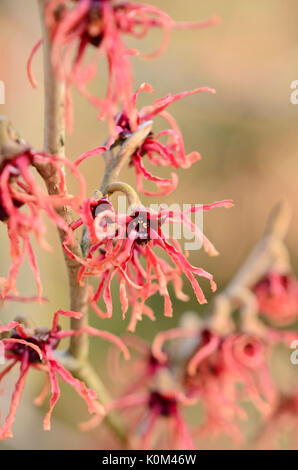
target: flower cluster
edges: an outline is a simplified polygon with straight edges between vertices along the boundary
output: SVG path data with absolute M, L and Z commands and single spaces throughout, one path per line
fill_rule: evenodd
M 117 374 L 117 396 L 110 406 L 111 409 L 119 409 L 127 420 L 131 434 L 131 445 L 137 449 L 159 448 L 176 449 L 193 449 L 204 436 L 212 437 L 228 435 L 236 446 L 244 443 L 243 428 L 242 423 L 248 420 L 247 410 L 243 405 L 247 402 L 252 403 L 260 414 L 264 426 L 274 423 L 280 428 L 282 419 L 297 402 L 297 396 L 285 401 L 271 376 L 270 361 L 276 345 L 283 343 L 289 346 L 296 336 L 294 332 L 269 329 L 265 338 L 258 338 L 249 334 L 239 332 L 221 336 L 206 328 L 197 329 L 175 328 L 158 334 L 151 346 L 129 335 L 122 338 L 136 351 L 128 367 L 121 363 L 119 352 L 112 347 L 109 359 L 110 370 Z M 191 406 L 193 419 L 186 420 L 184 408 Z M 122 382 L 123 389 L 119 395 L 119 386 Z M 203 405 L 203 417 L 200 411 L 199 405 Z M 125 386 L 130 381 L 130 387 Z
M 171 173 L 171 179 L 161 178 L 152 174 L 144 165 L 143 161 L 146 156 L 151 164 L 155 166 L 169 166 L 174 169 L 181 168 L 188 169 L 192 164 L 201 159 L 201 155 L 197 152 L 186 153 L 182 134 L 174 118 L 165 110 L 169 105 L 185 97 L 202 92 L 216 93 L 214 89 L 207 87 L 203 87 L 188 91 L 179 93 L 173 96 L 170 94 L 160 99 L 154 101 L 152 105 L 144 107 L 138 112 L 136 105 L 137 97 L 141 91 L 153 92 L 152 86 L 144 82 L 130 100 L 129 105 L 129 112 L 125 111 L 116 115 L 115 120 L 115 128 L 105 147 L 100 147 L 85 153 L 77 161 L 78 165 L 89 156 L 102 153 L 106 150 L 112 150 L 127 141 L 140 126 L 145 125 L 157 116 L 161 117 L 170 125 L 170 129 L 166 129 L 161 131 L 156 135 L 152 132 L 146 137 L 141 145 L 137 147 L 135 151 L 131 156 L 129 164 L 134 168 L 136 176 L 136 185 L 138 192 L 148 196 L 166 196 L 176 189 L 178 182 L 176 173 Z M 152 192 L 143 188 L 143 179 L 153 182 L 157 188 L 158 192 Z M 167 139 L 165 143 L 161 141 L 163 138 Z
M 44 215 L 58 228 L 64 251 L 70 284 L 71 311 L 58 310 L 53 316 L 51 328 L 35 327 L 27 318 L 19 317 L 0 327 L 0 352 L 4 352 L 4 367 L 0 374 L 1 387 L 8 373 L 18 365 L 20 369 L 8 413 L 0 428 L 0 440 L 12 436 L 12 429 L 29 370 L 34 369 L 46 373 L 45 385 L 35 402 L 38 406 L 49 396 L 49 409 L 42 424 L 45 430 L 50 430 L 52 412 L 60 396 L 59 377 L 76 391 L 86 403 L 91 419 L 80 426 L 84 431 L 98 425 L 106 414 L 120 413 L 126 426 L 122 433 L 130 446 L 137 449 L 159 448 L 180 449 L 195 449 L 202 436 L 228 435 L 237 446 L 243 443 L 242 422 L 248 418 L 244 403 L 251 402 L 259 413 L 263 425 L 272 424 L 279 428 L 283 416 L 290 414 L 297 419 L 297 395 L 294 391 L 283 398 L 272 376 L 270 365 L 276 345 L 282 343 L 289 346 L 295 342 L 297 335 L 290 327 L 296 322 L 298 313 L 298 285 L 287 262 L 283 272 L 276 268 L 286 264 L 277 262 L 277 250 L 269 248 L 263 257 L 266 265 L 246 273 L 247 265 L 219 297 L 223 303 L 220 321 L 216 323 L 217 307 L 211 306 L 210 317 L 204 325 L 183 326 L 158 333 L 151 345 L 134 335 L 138 322 L 145 316 L 155 321 L 157 314 L 149 305 L 153 296 L 158 293 L 163 300 L 164 317 L 173 317 L 175 306 L 170 294 L 172 288 L 176 298 L 186 302 L 189 298 L 183 291 L 184 276 L 188 279 L 199 305 L 208 302 L 198 279 L 206 279 L 215 293 L 216 284 L 211 273 L 190 263 L 188 253 L 180 244 L 181 226 L 191 232 L 207 254 L 215 256 L 218 251 L 190 217 L 218 208 L 229 208 L 234 204 L 229 200 L 200 205 L 191 205 L 185 210 L 159 208 L 155 211 L 141 203 L 138 193 L 148 196 L 164 196 L 173 192 L 179 183 L 175 172 L 166 179 L 152 173 L 147 166 L 188 169 L 201 158 L 197 151 L 187 154 L 182 134 L 175 120 L 167 110 L 168 106 L 181 99 L 202 92 L 216 93 L 213 88 L 203 87 L 173 95 L 169 94 L 140 109 L 136 102 L 141 92 L 153 92 L 152 86 L 145 82 L 135 91 L 130 57 L 140 53 L 125 46 L 124 35 L 140 40 L 157 27 L 165 33 L 160 47 L 146 57 L 153 57 L 165 50 L 172 29 L 201 28 L 216 23 L 216 18 L 200 23 L 177 23 L 161 10 L 150 5 L 116 0 L 49 0 L 44 2 L 43 19 L 44 39 L 37 43 L 28 59 L 28 75 L 32 85 L 37 86 L 32 73 L 32 60 L 39 47 L 45 43 L 47 71 L 52 87 L 46 127 L 54 141 L 63 140 L 55 114 L 65 103 L 67 127 L 72 128 L 72 103 L 71 90 L 74 85 L 97 109 L 99 119 L 107 119 L 109 134 L 105 144 L 82 154 L 74 163 L 63 157 L 35 150 L 20 138 L 6 121 L 0 118 L 0 221 L 7 227 L 12 265 L 7 278 L 0 277 L 0 300 L 42 301 L 42 285 L 31 242 L 32 234 L 43 249 L 50 250 L 45 238 L 46 228 Z M 107 357 L 108 368 L 117 386 L 115 399 L 108 400 L 103 385 L 88 361 L 88 337 L 104 338 L 114 344 Z M 123 320 L 129 315 L 128 333 L 121 338 L 88 325 L 88 306 L 103 320 L 113 317 L 112 281 L 118 280 L 117 300 L 121 303 Z M 86 197 L 86 181 L 77 167 L 87 158 L 102 154 L 106 167 L 100 190 L 96 190 L 93 197 Z M 26 253 L 37 283 L 37 296 L 19 296 L 17 288 L 18 273 Z M 96 76 L 98 60 L 102 57 L 106 58 L 108 82 L 105 98 L 94 96 L 87 87 Z M 137 192 L 120 178 L 120 171 L 126 162 L 135 171 Z M 78 188 L 76 196 L 67 192 L 65 168 L 75 176 Z M 112 195 L 117 192 L 124 194 L 129 204 L 128 212 L 112 203 Z M 59 314 L 70 318 L 71 329 L 62 329 L 58 324 Z M 167 125 L 160 131 L 152 130 L 156 117 L 161 117 Z M 59 351 L 61 340 L 70 339 L 68 351 Z M 47 185 L 47 193 L 34 174 L 36 169 Z M 144 186 L 144 181 L 156 185 L 155 193 Z M 118 433 L 119 429 L 110 416 L 110 424 Z M 198 407 L 203 407 L 203 415 L 199 418 Z M 60 100 L 65 85 L 64 104 Z M 180 236 L 174 236 L 178 224 Z M 87 58 L 92 49 L 94 56 Z
M 117 275 L 119 279 L 120 299 L 124 318 L 130 305 L 132 309 L 131 320 L 129 324 L 129 330 L 134 332 L 137 321 L 141 319 L 144 314 L 154 319 L 154 313 L 145 303 L 151 296 L 158 292 L 164 299 L 164 316 L 172 316 L 172 305 L 167 286 L 168 282 L 172 283 L 178 298 L 185 300 L 185 295 L 182 291 L 181 275 L 184 274 L 190 281 L 199 303 L 205 303 L 206 299 L 195 275 L 209 280 L 213 291 L 217 288 L 212 276 L 203 269 L 192 266 L 183 253 L 178 241 L 165 235 L 162 228 L 165 223 L 173 224 L 181 222 L 191 229 L 201 242 L 206 252 L 212 255 L 216 254 L 213 245 L 191 221 L 186 214 L 179 211 L 162 210 L 154 213 L 140 204 L 130 207 L 130 215 L 116 213 L 108 197 L 104 197 L 98 201 L 90 200 L 85 204 L 81 219 L 74 223 L 72 229 L 76 230 L 84 223 L 88 230 L 90 243 L 90 247 L 85 259 L 78 258 L 71 250 L 71 237 L 67 237 L 63 245 L 66 252 L 69 256 L 82 264 L 78 279 L 82 282 L 85 277 L 100 276 L 100 282 L 96 291 L 90 298 L 91 305 L 101 318 L 112 317 L 111 281 Z M 209 205 L 195 206 L 189 209 L 190 214 L 198 210 L 207 211 L 217 207 L 231 207 L 231 201 L 221 201 Z M 173 266 L 153 252 L 154 246 L 162 249 L 169 257 L 172 262 Z M 107 310 L 104 314 L 96 304 L 102 294 Z
M 69 229 L 64 219 L 57 213 L 56 209 L 64 205 L 77 209 L 85 195 L 85 181 L 75 165 L 67 159 L 42 152 L 38 152 L 23 143 L 20 149 L 13 147 L 2 148 L 0 164 L 0 220 L 6 224 L 10 245 L 10 254 L 12 262 L 8 278 L 1 278 L 1 297 L 6 298 L 10 291 L 17 295 L 16 283 L 18 271 L 27 252 L 30 265 L 34 274 L 38 290 L 38 300 L 42 300 L 42 287 L 39 272 L 30 240 L 30 235 L 33 234 L 41 247 L 49 252 L 50 248 L 45 239 L 46 226 L 42 219 L 42 213 L 46 214 L 48 218 L 61 230 L 68 233 Z M 40 165 L 49 165 L 59 176 L 59 195 L 48 195 L 37 181 L 31 170 Z M 60 166 L 61 162 L 75 175 L 79 185 L 79 194 L 75 196 L 67 195 L 66 190 L 64 173 Z
M 127 422 L 128 426 L 128 439 L 131 446 L 136 449 L 166 448 L 173 449 L 194 449 L 195 445 L 189 428 L 184 418 L 184 408 L 194 404 L 194 400 L 186 396 L 182 389 L 178 389 L 172 373 L 173 363 L 169 360 L 161 361 L 154 356 L 151 345 L 132 335 L 125 335 L 122 339 L 134 352 L 130 361 L 126 363 L 120 362 L 119 351 L 112 347 L 110 351 L 109 360 L 110 371 L 114 370 L 111 378 L 115 379 L 117 373 L 117 391 L 118 397 L 108 405 L 107 410 L 119 410 Z M 89 429 L 98 424 L 100 418 L 90 419 L 83 429 Z M 124 389 L 119 397 L 119 388 L 122 384 Z M 127 382 L 131 383 L 127 388 Z
M 133 84 L 133 77 L 129 57 L 140 53 L 136 50 L 128 49 L 123 40 L 123 35 L 128 35 L 138 39 L 144 38 L 152 28 L 161 28 L 165 34 L 160 47 L 154 52 L 144 56 L 151 59 L 162 53 L 166 48 L 170 33 L 174 28 L 183 29 L 200 29 L 218 23 L 218 18 L 214 17 L 206 21 L 194 23 L 175 22 L 163 11 L 151 5 L 126 1 L 104 0 L 50 0 L 46 7 L 46 21 L 53 44 L 52 53 L 52 63 L 58 77 L 66 81 L 67 89 L 67 121 L 71 129 L 72 107 L 70 89 L 73 83 L 83 95 L 87 97 L 90 102 L 98 108 L 100 119 L 108 117 L 111 123 L 113 118 L 117 111 L 117 102 L 121 102 L 126 111 L 129 107 L 129 102 Z M 95 78 L 97 70 L 97 61 L 101 56 L 105 56 L 108 66 L 108 84 L 105 98 L 100 99 L 92 95 L 87 88 L 88 83 Z M 31 71 L 32 58 L 43 41 L 39 41 L 31 53 L 28 63 L 28 75 L 33 86 L 37 86 Z M 95 49 L 97 55 L 88 63 L 84 65 L 84 59 L 89 47 Z
M 58 310 L 54 315 L 51 329 L 41 327 L 35 328 L 28 324 L 28 320 L 12 321 L 6 325 L 0 326 L 0 334 L 10 332 L 9 337 L 5 337 L 1 340 L 4 345 L 5 353 L 5 358 L 9 363 L 0 374 L 0 383 L 16 364 L 20 363 L 20 374 L 13 393 L 9 412 L 3 424 L 0 428 L 0 440 L 12 436 L 12 428 L 23 391 L 27 374 L 31 367 L 46 373 L 46 380 L 44 388 L 35 400 L 35 405 L 41 405 L 49 394 L 51 394 L 49 410 L 45 416 L 43 426 L 45 431 L 51 429 L 51 416 L 54 408 L 60 396 L 60 390 L 57 376 L 72 387 L 82 398 L 87 405 L 89 413 L 102 417 L 105 412 L 104 408 L 97 400 L 96 392 L 87 388 L 85 384 L 73 376 L 61 363 L 55 356 L 55 351 L 62 339 L 72 336 L 76 336 L 86 333 L 90 335 L 105 338 L 114 343 L 120 348 L 126 359 L 129 359 L 129 352 L 119 338 L 109 333 L 88 327 L 76 331 L 72 330 L 62 330 L 58 324 L 59 314 L 72 318 L 81 319 L 82 313 Z M 26 328 L 23 323 L 27 324 Z
M 188 168 L 201 157 L 197 152 L 186 154 L 183 138 L 174 118 L 165 110 L 170 104 L 182 98 L 202 91 L 215 92 L 207 87 L 164 97 L 138 111 L 136 105 L 138 95 L 142 91 L 153 92 L 152 87 L 145 83 L 133 94 L 134 87 L 130 56 L 139 54 L 137 50 L 128 49 L 123 39 L 125 35 L 138 39 L 144 38 L 151 29 L 161 28 L 164 36 L 161 44 L 156 51 L 143 57 L 154 57 L 164 51 L 172 29 L 197 29 L 217 23 L 217 17 L 201 23 L 177 23 L 158 8 L 145 4 L 111 0 L 48 0 L 43 11 L 44 38 L 35 45 L 28 60 L 27 69 L 30 82 L 35 87 L 36 83 L 32 73 L 32 59 L 41 45 L 48 48 L 53 76 L 66 85 L 65 103 L 67 127 L 72 128 L 72 104 L 71 89 L 73 85 L 98 109 L 98 118 L 108 118 L 110 133 L 106 145 L 85 153 L 73 163 L 66 158 L 35 150 L 19 137 L 5 120 L 0 119 L 0 220 L 7 226 L 12 264 L 7 278 L 1 278 L 0 291 L 2 300 L 42 301 L 42 285 L 31 242 L 32 234 L 43 249 L 51 250 L 45 238 L 46 226 L 43 220 L 43 214 L 58 227 L 66 255 L 72 283 L 80 289 L 91 277 L 101 278 L 95 291 L 89 285 L 89 304 L 101 318 L 111 318 L 113 310 L 111 283 L 116 275 L 119 281 L 119 295 L 124 319 L 129 308 L 132 312 L 128 328 L 133 332 L 144 314 L 155 320 L 155 314 L 146 302 L 157 292 L 164 298 L 164 316 L 172 316 L 173 308 L 167 285 L 172 284 L 177 298 L 186 301 L 188 297 L 182 291 L 184 274 L 189 280 L 200 304 L 207 301 L 196 277 L 209 279 L 213 291 L 217 288 L 211 274 L 192 265 L 176 239 L 167 235 L 165 225 L 182 224 L 192 231 L 209 255 L 217 254 L 213 245 L 188 217 L 199 211 L 206 211 L 218 207 L 231 207 L 231 201 L 222 201 L 207 205 L 191 207 L 188 212 L 165 210 L 154 212 L 143 206 L 132 188 L 127 191 L 136 195 L 128 213 L 117 213 L 110 200 L 112 180 L 104 183 L 104 197 L 86 198 L 86 182 L 77 166 L 88 156 L 100 153 L 112 153 L 117 148 L 124 149 L 137 132 L 159 114 L 171 127 L 158 133 L 148 132 L 126 159 L 135 170 L 138 191 L 146 195 L 167 195 L 177 187 L 177 176 L 173 173 L 170 179 L 163 179 L 150 173 L 143 164 L 143 157 L 147 156 L 152 165 Z M 18 319 L 0 327 L 1 343 L 4 347 L 6 364 L 0 376 L 1 381 L 16 364 L 20 363 L 20 374 L 13 393 L 9 412 L 0 430 L 1 439 L 11 436 L 13 424 L 29 368 L 45 371 L 47 377 L 45 386 L 35 403 L 40 404 L 50 394 L 50 408 L 44 420 L 44 429 L 50 429 L 50 417 L 60 394 L 57 376 L 73 387 L 86 402 L 93 421 L 100 421 L 104 413 L 113 408 L 114 404 L 105 408 L 99 403 L 95 392 L 68 371 L 63 362 L 69 355 L 73 361 L 71 346 L 67 355 L 56 352 L 61 339 L 91 336 L 105 338 L 117 345 L 128 360 L 129 352 L 121 340 L 110 333 L 92 328 L 86 321 L 86 313 L 60 310 L 54 314 L 52 328 L 34 328 L 28 320 Z M 182 445 L 188 445 L 190 438 L 179 411 L 185 400 L 183 394 L 163 392 L 157 390 L 142 398 L 150 410 L 151 429 L 159 415 L 171 417 Z M 37 286 L 37 297 L 19 295 L 17 288 L 18 271 L 27 253 Z M 90 93 L 88 85 L 96 76 L 98 59 L 104 55 L 108 66 L 108 84 L 105 98 L 99 98 Z M 76 177 L 79 189 L 76 196 L 68 194 L 65 176 L 65 167 Z M 160 369 L 165 370 L 151 353 L 148 369 L 142 380 L 147 381 Z M 67 315 L 75 327 L 69 330 L 62 330 L 58 325 L 59 314 Z M 143 188 L 143 178 L 156 184 L 158 192 L 152 193 Z M 35 169 L 45 181 L 48 193 L 42 187 L 36 178 Z M 69 223 L 71 212 L 79 213 L 79 220 Z M 97 302 L 102 298 L 106 306 L 106 313 L 101 310 Z M 156 248 L 168 255 L 169 261 L 156 253 Z M 76 240 L 83 227 L 81 249 Z M 83 299 L 75 303 L 87 311 Z M 94 56 L 88 62 L 87 55 L 93 48 Z M 146 446 L 149 439 L 145 437 L 141 446 Z M 122 111 L 117 114 L 120 104 Z

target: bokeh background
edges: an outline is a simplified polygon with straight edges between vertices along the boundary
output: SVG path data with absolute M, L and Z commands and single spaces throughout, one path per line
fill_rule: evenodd
M 161 202 L 200 203 L 230 198 L 236 203 L 234 209 L 213 211 L 204 217 L 204 231 L 220 251 L 220 257 L 210 259 L 201 251 L 191 253 L 191 262 L 213 272 L 220 289 L 231 278 L 253 245 L 263 232 L 266 218 L 273 205 L 283 197 L 291 203 L 293 217 L 287 240 L 294 268 L 298 270 L 297 236 L 298 230 L 297 204 L 298 190 L 297 180 L 298 164 L 298 107 L 290 103 L 291 82 L 298 78 L 298 3 L 294 0 L 241 0 L 211 0 L 207 2 L 195 0 L 152 0 L 151 3 L 165 10 L 176 20 L 191 20 L 204 19 L 216 14 L 222 18 L 222 22 L 214 27 L 199 31 L 173 31 L 170 46 L 160 59 L 152 61 L 134 60 L 136 86 L 145 81 L 151 83 L 155 90 L 154 98 L 201 86 L 216 87 L 217 95 L 200 94 L 175 103 L 171 109 L 183 132 L 187 150 L 199 150 L 204 158 L 189 171 L 179 171 L 179 186 L 176 192 Z M 39 15 L 35 0 L 0 0 L 0 79 L 6 83 L 6 105 L 0 105 L 0 114 L 8 115 L 22 135 L 36 148 L 41 148 L 43 139 L 43 76 L 41 51 L 35 58 L 33 68 L 39 85 L 37 90 L 32 90 L 26 77 L 26 61 L 32 47 L 40 37 Z M 0 448 L 48 449 L 69 448 L 99 448 L 107 446 L 108 432 L 105 428 L 83 436 L 76 431 L 76 423 L 85 418 L 85 407 L 69 388 L 62 386 L 63 394 L 56 408 L 52 433 L 42 432 L 43 411 L 32 406 L 32 396 L 38 392 L 43 382 L 39 374 L 31 372 L 28 379 L 24 399 L 17 416 L 14 438 L 1 444 Z M 1 322 L 6 322 L 19 313 L 29 314 L 38 324 L 49 325 L 51 314 L 58 308 L 68 308 L 68 296 L 65 268 L 55 229 L 49 226 L 48 239 L 54 247 L 53 253 L 47 254 L 36 248 L 46 296 L 50 301 L 42 306 L 11 304 L 4 306 L 1 313 Z M 96 120 L 96 111 L 83 99 L 75 93 L 75 125 L 73 134 L 67 138 L 67 154 L 72 160 L 82 152 L 101 144 L 107 135 L 105 125 Z M 203 314 L 206 309 L 197 305 L 187 284 L 184 289 L 191 294 L 191 300 L 187 305 L 175 300 L 175 314 L 173 319 L 162 318 L 162 302 L 157 298 L 152 302 L 157 313 L 157 321 L 153 323 L 146 319 L 138 325 L 137 334 L 150 340 L 158 330 L 175 326 L 181 313 L 187 310 L 194 310 Z M 99 186 L 103 169 L 100 156 L 83 164 L 90 193 Z M 92 343 L 91 353 L 93 363 L 108 383 L 112 372 L 107 371 L 105 357 L 108 345 Z M 102 323 L 91 313 L 91 321 L 94 326 L 103 327 L 120 334 L 126 330 L 121 318 L 119 302 L 115 298 L 113 319 Z M 4 227 L 0 227 L 0 252 L 1 276 L 8 272 L 9 261 L 8 247 Z M 19 284 L 20 292 L 33 295 L 35 287 L 29 268 L 25 265 L 22 269 Z M 160 32 L 154 31 L 140 44 L 130 40 L 129 45 L 149 52 L 160 41 Z M 0 397 L 1 410 L 4 415 L 8 405 L 9 389 L 15 382 L 11 378 Z M 99 78 L 93 88 L 95 93 L 103 93 L 106 77 L 102 64 Z M 128 169 L 123 172 L 123 178 L 133 184 L 133 175 Z M 140 99 L 140 104 L 149 103 L 152 97 L 148 95 Z

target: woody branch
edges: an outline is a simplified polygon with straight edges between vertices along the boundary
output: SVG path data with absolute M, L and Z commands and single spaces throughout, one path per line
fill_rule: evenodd
M 39 0 L 43 35 L 44 63 L 45 108 L 44 119 L 44 150 L 49 153 L 61 156 L 65 155 L 65 84 L 56 78 L 51 61 L 51 43 L 48 30 L 45 21 L 45 9 L 47 0 Z M 88 361 L 89 346 L 87 334 L 80 334 L 72 337 L 68 353 L 61 358 L 65 365 L 77 378 L 85 382 L 87 386 L 95 390 L 102 403 L 106 403 L 110 401 L 109 395 L 100 379 Z M 79 263 L 64 255 L 69 282 L 70 302 L 70 309 L 83 313 L 82 319 L 71 319 L 71 330 L 82 330 L 88 323 L 88 283 L 80 284 L 78 280 Z M 59 194 L 59 176 L 52 164 L 44 163 L 37 166 L 38 171 L 44 180 L 50 195 Z M 106 418 L 107 422 L 119 439 L 125 442 L 127 438 L 125 429 L 115 413 L 111 413 Z M 56 209 L 60 216 L 70 225 L 74 220 L 71 209 L 65 206 Z M 75 240 L 72 249 L 75 255 L 82 256 L 79 240 Z M 59 230 L 60 240 L 64 241 L 65 235 L 64 230 Z
M 264 235 L 259 242 L 255 245 L 247 258 L 241 266 L 236 274 L 223 291 L 215 296 L 213 301 L 212 316 L 210 320 L 211 328 L 221 334 L 229 334 L 234 328 L 234 324 L 232 320 L 232 312 L 239 307 L 242 314 L 242 327 L 245 331 L 259 335 L 265 334 L 266 330 L 264 326 L 258 319 L 258 310 L 255 297 L 251 289 L 258 282 L 271 270 L 277 270 L 281 272 L 288 272 L 290 267 L 289 256 L 284 241 L 284 239 L 287 233 L 291 217 L 291 211 L 289 205 L 284 201 L 282 201 L 273 208 L 268 220 Z

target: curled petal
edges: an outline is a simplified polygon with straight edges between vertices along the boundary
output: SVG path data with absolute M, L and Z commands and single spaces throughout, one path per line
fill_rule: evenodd
M 8 344 L 15 343 L 22 344 L 30 348 L 31 348 L 35 351 L 36 351 L 41 361 L 43 360 L 43 354 L 41 350 L 38 346 L 31 342 L 24 339 L 10 338 L 4 338 L 1 340 L 4 344 Z
M 167 355 L 162 351 L 163 346 L 166 341 L 170 341 L 176 339 L 193 337 L 197 335 L 197 331 L 192 330 L 188 330 L 181 328 L 173 329 L 158 333 L 155 338 L 152 344 L 152 352 L 155 358 L 161 363 L 167 362 Z
M 44 418 L 43 426 L 44 430 L 49 431 L 51 428 L 51 416 L 54 408 L 60 396 L 60 390 L 58 380 L 55 373 L 54 363 L 53 365 L 51 361 L 48 361 L 48 369 L 49 367 L 48 373 L 49 381 L 50 379 L 51 390 L 50 407 Z
M 115 344 L 123 353 L 125 359 L 127 360 L 130 358 L 130 354 L 127 348 L 121 339 L 113 334 L 109 332 L 101 330 L 98 330 L 92 327 L 88 326 L 87 326 L 75 333 L 75 335 L 79 335 L 83 333 L 87 333 L 91 336 L 100 337 L 109 341 Z
M 2 427 L 0 429 L 0 440 L 3 440 L 9 437 L 13 437 L 11 429 L 15 419 L 16 414 L 20 401 L 23 391 L 27 374 L 29 367 L 28 355 L 26 353 L 22 360 L 20 367 L 20 375 L 18 380 L 16 383 L 14 391 L 12 397 L 9 411 L 8 415 L 5 420 Z
M 42 38 L 41 40 L 38 41 L 33 48 L 29 56 L 27 63 L 27 73 L 29 81 L 31 84 L 33 88 L 37 88 L 37 82 L 36 82 L 32 72 L 32 61 L 36 53 L 39 49 L 41 46 L 43 42 Z
M 219 344 L 220 340 L 217 336 L 213 336 L 209 342 L 204 347 L 200 348 L 198 352 L 193 356 L 188 365 L 187 369 L 190 376 L 196 375 L 195 374 L 198 366 L 200 362 L 213 353 L 217 348 Z
M 146 110 L 142 110 L 142 119 L 147 120 L 151 119 L 158 114 L 166 109 L 170 105 L 175 102 L 183 98 L 197 93 L 204 92 L 208 92 L 212 94 L 216 93 L 215 89 L 208 87 L 201 87 L 193 90 L 182 92 L 175 95 L 170 94 L 162 98 L 158 99 L 154 101 L 152 107 L 148 107 Z
M 82 313 L 78 312 L 71 311 L 67 311 L 60 309 L 58 311 L 54 313 L 53 318 L 52 324 L 51 333 L 55 333 L 57 330 L 59 314 L 65 316 L 69 318 L 81 319 L 83 315 Z
M 75 165 L 78 166 L 85 160 L 90 157 L 95 155 L 99 155 L 107 151 L 107 148 L 102 146 L 101 146 L 89 151 L 84 153 L 75 161 Z

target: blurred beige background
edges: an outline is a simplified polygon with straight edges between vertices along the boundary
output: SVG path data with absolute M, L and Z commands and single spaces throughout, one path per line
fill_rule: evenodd
M 217 95 L 200 94 L 176 103 L 170 109 L 183 130 L 187 150 L 199 150 L 204 158 L 189 171 L 179 171 L 179 189 L 163 202 L 201 203 L 230 198 L 236 203 L 234 209 L 213 211 L 204 217 L 204 231 L 220 251 L 220 258 L 210 259 L 200 251 L 190 253 L 192 262 L 212 272 L 220 287 L 224 285 L 240 264 L 251 247 L 262 234 L 266 218 L 272 206 L 281 198 L 285 198 L 292 204 L 293 220 L 287 239 L 294 267 L 298 269 L 297 235 L 298 231 L 297 205 L 298 135 L 298 105 L 290 104 L 291 82 L 298 78 L 298 3 L 293 0 L 241 0 L 211 0 L 207 2 L 195 0 L 153 0 L 149 2 L 167 11 L 176 20 L 191 20 L 204 19 L 217 14 L 223 19 L 220 25 L 200 31 L 175 31 L 167 53 L 153 62 L 134 59 L 136 86 L 145 81 L 151 83 L 155 89 L 154 99 L 165 95 L 201 86 L 216 87 Z M 0 0 L 0 79 L 6 83 L 6 105 L 0 105 L 0 114 L 7 114 L 25 138 L 38 149 L 42 147 L 43 115 L 42 56 L 40 51 L 34 60 L 33 69 L 39 84 L 38 90 L 31 89 L 26 76 L 26 61 L 32 47 L 40 36 L 38 11 L 35 0 Z M 81 436 L 75 431 L 75 424 L 85 416 L 82 404 L 67 387 L 57 407 L 52 433 L 42 433 L 42 413 L 31 408 L 32 394 L 37 393 L 42 382 L 39 374 L 32 374 L 36 379 L 28 382 L 25 394 L 26 400 L 19 411 L 15 427 L 15 438 L 2 444 L 0 448 L 48 448 L 101 447 L 100 431 Z M 55 230 L 51 226 L 48 238 L 57 249 L 53 254 L 44 254 L 37 248 L 39 265 L 49 303 L 43 306 L 11 304 L 4 307 L 1 313 L 1 322 L 5 322 L 20 312 L 28 314 L 39 323 L 49 324 L 50 314 L 59 307 L 67 308 L 67 290 L 65 272 Z M 96 111 L 83 99 L 75 93 L 75 131 L 67 140 L 67 155 L 72 159 L 85 151 L 101 144 L 106 136 L 106 127 L 96 120 Z M 174 320 L 163 319 L 161 313 L 155 325 L 146 320 L 138 328 L 138 334 L 151 338 L 160 329 L 174 326 L 181 312 L 191 308 L 203 312 L 193 301 L 186 305 L 176 300 Z M 100 156 L 83 164 L 90 193 L 99 186 L 103 167 Z M 34 293 L 35 286 L 29 269 L 24 265 L 19 285 L 21 292 Z M 92 344 L 92 356 L 99 370 L 106 376 L 104 356 L 107 347 Z M 4 227 L 0 227 L 1 253 L 1 275 L 6 275 L 9 261 Z M 143 42 L 128 41 L 130 45 L 148 51 L 160 40 L 160 33 L 156 30 Z M 104 324 L 106 328 L 121 334 L 125 326 L 120 319 L 119 306 L 115 300 L 115 314 L 113 320 Z M 6 390 L 0 397 L 0 407 L 5 411 L 9 395 Z M 126 169 L 122 176 L 134 185 L 134 175 Z M 93 88 L 96 93 L 104 93 L 100 78 Z M 151 95 L 140 98 L 140 104 L 150 102 Z M 102 326 L 92 313 L 92 324 Z M 162 304 L 156 298 L 154 305 L 158 311 Z

